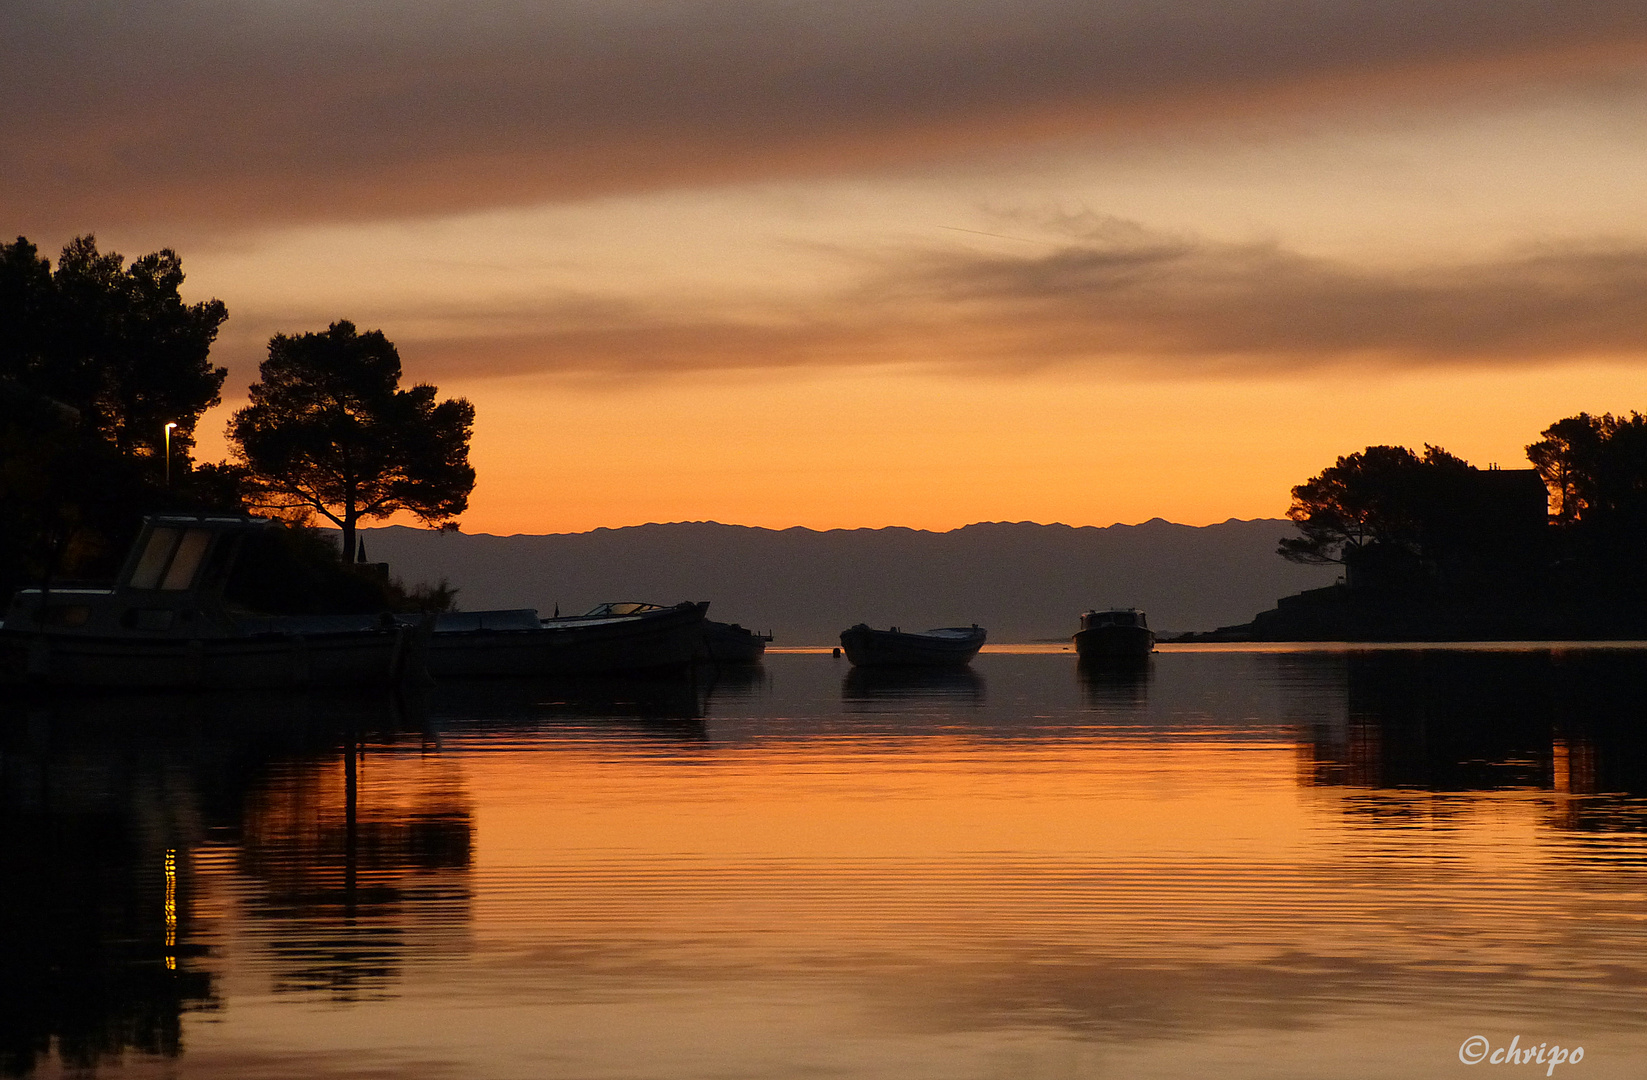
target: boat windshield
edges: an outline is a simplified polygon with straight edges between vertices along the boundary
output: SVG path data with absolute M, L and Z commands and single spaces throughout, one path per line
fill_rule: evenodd
M 153 589 L 158 587 L 163 573 L 174 549 L 181 530 L 173 528 L 157 527 L 151 533 L 130 580 L 131 587 L 141 589 Z
M 161 526 L 152 528 L 128 583 L 131 588 L 148 590 L 183 591 L 192 588 L 212 545 L 213 529 Z
M 211 532 L 203 529 L 188 529 L 184 533 L 181 541 L 161 584 L 161 589 L 175 591 L 191 588 L 211 541 Z
M 660 605 L 636 602 L 604 603 L 589 611 L 584 617 L 594 617 L 632 615 L 646 612 L 666 610 Z

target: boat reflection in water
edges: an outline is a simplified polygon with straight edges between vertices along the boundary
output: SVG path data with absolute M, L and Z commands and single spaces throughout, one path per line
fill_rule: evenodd
M 969 667 L 960 666 L 942 667 L 871 667 L 853 666 L 842 681 L 842 699 L 851 707 L 852 703 L 917 703 L 949 705 L 982 706 L 986 699 L 986 684 L 983 677 Z
M 751 699 L 769 691 L 772 685 L 771 675 L 761 663 L 727 663 L 708 665 L 699 668 L 696 674 L 708 702 L 727 702 Z
M 565 725 L 627 728 L 663 734 L 689 734 L 700 737 L 710 689 L 690 672 L 679 674 L 589 676 L 529 679 L 505 678 L 460 684 L 440 684 L 428 690 L 424 699 L 429 712 L 440 717 L 442 730 L 483 730 L 494 737 L 506 732 L 527 732 Z
M 1084 657 L 1077 665 L 1077 676 L 1082 686 L 1084 698 L 1089 708 L 1100 711 L 1136 711 L 1147 707 L 1149 686 L 1154 674 L 1153 661 L 1151 655 Z

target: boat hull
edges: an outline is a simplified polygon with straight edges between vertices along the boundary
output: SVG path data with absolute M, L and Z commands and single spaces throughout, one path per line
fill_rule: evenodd
M 937 667 L 966 665 L 975 657 L 985 641 L 985 633 L 982 629 L 960 630 L 940 636 L 891 630 L 877 630 L 862 625 L 842 632 L 840 638 L 843 649 L 852 665 L 866 667 Z
M 264 689 L 392 684 L 422 671 L 422 636 L 414 626 L 354 632 L 310 634 L 275 634 L 187 639 L 172 637 L 150 639 L 0 630 L 0 683 L 81 689 Z
M 706 659 L 711 663 L 724 664 L 754 663 L 762 660 L 769 637 L 755 633 L 737 624 L 729 624 L 706 620 L 704 624 L 704 646 Z
M 1083 659 L 1109 659 L 1145 657 L 1154 650 L 1155 634 L 1146 627 L 1108 625 L 1081 630 L 1074 635 L 1073 642 L 1079 657 Z
M 655 612 L 613 618 L 574 617 L 542 620 L 540 628 L 439 631 L 431 635 L 426 657 L 427 670 L 435 679 L 540 676 L 572 676 L 683 669 L 703 651 L 703 624 L 707 603 L 689 603 Z

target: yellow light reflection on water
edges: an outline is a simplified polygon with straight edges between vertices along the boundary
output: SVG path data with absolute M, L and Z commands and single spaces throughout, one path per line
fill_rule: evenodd
M 165 944 L 166 950 L 165 965 L 170 970 L 175 970 L 177 966 L 175 951 L 176 947 L 177 917 L 176 891 L 177 885 L 177 854 L 175 849 L 166 849 L 164 857 L 165 887 L 164 909 L 165 919 Z

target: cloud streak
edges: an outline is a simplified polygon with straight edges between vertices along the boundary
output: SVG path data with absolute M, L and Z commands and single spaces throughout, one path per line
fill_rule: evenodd
M 186 221 L 250 225 L 450 212 L 614 192 L 886 166 L 1181 118 L 1214 117 L 1345 94 L 1366 98 L 1611 70 L 1647 58 L 1647 10 L 1633 0 L 1374 0 L 1344 5 L 1305 0 L 970 0 L 847 0 L 824 6 L 761 0 L 663 0 L 449 3 L 378 0 L 346 5 L 260 0 L 162 0 L 141 6 L 94 0 L 19 0 L 0 9 L 0 213 L 29 230 L 80 229 L 123 222 Z
M 1104 228 L 1092 240 L 1034 259 L 942 257 L 912 274 L 914 288 L 976 312 L 990 325 L 1023 325 L 1028 356 L 1052 360 L 1133 354 L 1163 362 L 1292 368 L 1361 360 L 1389 363 L 1446 364 L 1559 360 L 1581 356 L 1634 356 L 1647 351 L 1647 248 L 1637 245 L 1546 248 L 1474 264 L 1375 269 L 1298 254 L 1272 244 L 1216 244 L 1155 237 L 1122 225 Z
M 624 304 L 546 301 L 537 307 L 420 314 L 425 330 L 396 338 L 421 368 L 451 375 L 555 374 L 594 381 L 721 371 L 909 365 L 987 375 L 1088 368 L 1158 376 L 1295 374 L 1341 367 L 1409 368 L 1538 365 L 1588 360 L 1647 362 L 1647 245 L 1549 246 L 1478 263 L 1374 268 L 1303 255 L 1269 243 L 1230 244 L 1153 233 L 1123 222 L 1099 220 L 1066 245 L 1029 257 L 922 251 L 886 261 L 845 294 L 733 317 Z

